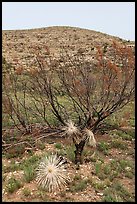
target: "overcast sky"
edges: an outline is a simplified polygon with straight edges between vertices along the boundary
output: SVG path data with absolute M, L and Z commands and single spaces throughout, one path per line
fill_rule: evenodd
M 129 40 L 135 40 L 135 2 L 2 2 L 2 29 L 7 30 L 26 29 L 37 28 L 53 26 L 70 26 L 90 29 L 93 30 L 98 31 Z

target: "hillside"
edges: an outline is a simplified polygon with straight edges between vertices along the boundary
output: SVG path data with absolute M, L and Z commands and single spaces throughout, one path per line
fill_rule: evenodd
M 50 54 L 54 54 L 57 58 L 59 52 L 60 52 L 62 46 L 68 51 L 73 53 L 78 51 L 82 52 L 88 57 L 86 58 L 91 57 L 92 53 L 93 55 L 93 50 L 95 46 L 111 46 L 111 45 L 113 41 L 122 42 L 130 45 L 130 44 L 134 46 L 134 42 L 130 42 L 117 37 L 116 37 L 99 32 L 94 31 L 92 30 L 84 29 L 73 27 L 58 26 L 55 26 L 51 27 L 37 29 L 23 30 L 18 30 L 2 31 L 2 54 L 6 61 L 10 63 L 15 63 L 15 62 L 23 65 L 27 68 L 31 67 L 31 62 L 33 65 L 33 54 L 31 50 L 30 49 L 35 46 L 39 46 L 41 50 L 41 53 L 45 53 L 45 49 L 46 45 L 50 50 Z

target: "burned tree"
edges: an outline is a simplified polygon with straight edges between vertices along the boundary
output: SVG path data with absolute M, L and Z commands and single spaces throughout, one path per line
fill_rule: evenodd
M 134 63 L 134 54 L 132 49 L 123 44 L 112 42 L 111 46 L 104 52 L 102 47 L 95 47 L 94 59 L 93 61 L 92 57 L 87 59 L 83 53 L 71 53 L 63 51 L 58 59 L 53 56 L 48 55 L 46 58 L 41 57 L 40 53 L 36 55 L 36 59 L 39 70 L 39 77 L 37 79 L 43 92 L 46 96 L 51 108 L 51 110 L 60 123 L 62 125 L 67 127 L 68 121 L 72 120 L 78 128 L 75 134 L 71 135 L 76 148 L 75 155 L 76 153 L 76 163 L 81 161 L 81 155 L 85 144 L 89 137 L 84 132 L 86 128 L 94 133 L 97 131 L 103 120 L 115 112 L 119 110 L 132 100 L 134 99 L 134 93 L 135 89 L 134 82 L 134 74 L 135 70 Z
M 134 95 L 135 87 L 134 82 L 135 64 L 134 59 L 135 57 L 132 48 L 128 47 L 124 44 L 112 42 L 110 46 L 105 49 L 105 50 L 99 46 L 94 48 L 94 53 L 92 54 L 93 49 L 88 57 L 81 52 L 68 52 L 64 48 L 57 57 L 50 53 L 50 49 L 43 55 L 40 51 L 40 49 L 33 50 L 34 56 L 34 67 L 29 70 L 26 87 L 26 91 L 31 95 L 35 105 L 35 111 L 39 113 L 44 119 L 47 125 L 51 127 L 52 126 L 46 117 L 46 113 L 47 109 L 51 111 L 53 115 L 59 122 L 60 127 L 72 140 L 76 147 L 75 154 L 75 163 L 82 163 L 82 154 L 85 144 L 88 143 L 95 148 L 96 144 L 94 134 L 100 127 L 105 118 L 124 107 L 129 102 L 134 99 Z M 37 103 L 34 102 L 36 101 L 41 104 L 44 112 L 37 108 Z M 39 101 L 35 94 L 36 92 L 39 96 Z

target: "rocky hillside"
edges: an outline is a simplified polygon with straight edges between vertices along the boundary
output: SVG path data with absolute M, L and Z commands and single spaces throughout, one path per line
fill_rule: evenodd
M 33 47 L 39 46 L 41 53 L 45 53 L 45 50 L 47 53 L 47 47 L 49 48 L 50 54 L 54 54 L 57 57 L 62 47 L 63 46 L 67 51 L 72 52 L 81 52 L 86 55 L 89 59 L 93 53 L 94 47 L 97 46 L 105 47 L 106 46 L 111 46 L 111 45 L 114 40 L 118 42 L 122 42 L 134 47 L 134 42 L 130 42 L 117 37 L 111 36 L 100 32 L 92 31 L 94 30 L 83 29 L 74 27 L 56 26 L 52 26 L 54 27 L 49 27 L 37 29 L 23 30 L 18 30 L 2 31 L 2 54 L 6 61 L 13 64 L 21 64 L 27 68 L 29 68 L 33 63 L 33 51 L 30 49 Z

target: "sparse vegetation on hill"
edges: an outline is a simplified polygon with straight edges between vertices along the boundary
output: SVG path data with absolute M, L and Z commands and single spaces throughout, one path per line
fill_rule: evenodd
M 103 48 L 111 46 L 112 42 L 115 40 L 121 43 L 130 44 L 134 45 L 134 42 L 129 42 L 120 38 L 108 35 L 104 33 L 93 31 L 94 30 L 83 29 L 72 27 L 56 26 L 44 28 L 39 29 L 21 30 L 7 31 L 3 31 L 2 36 L 2 49 L 3 55 L 7 61 L 8 62 L 15 64 L 19 63 L 26 67 L 26 69 L 30 69 L 33 64 L 34 66 L 33 59 L 33 54 L 30 50 L 33 46 L 40 47 L 41 51 L 42 54 L 45 55 L 45 46 L 48 46 L 50 48 L 50 52 L 54 54 L 56 58 L 57 56 L 58 58 L 58 54 L 60 51 L 62 46 L 64 46 L 66 50 L 72 53 L 76 53 L 77 51 L 81 52 L 82 51 L 87 57 L 87 58 L 92 56 L 93 52 L 90 50 L 94 51 L 94 47 L 98 46 L 105 47 Z

